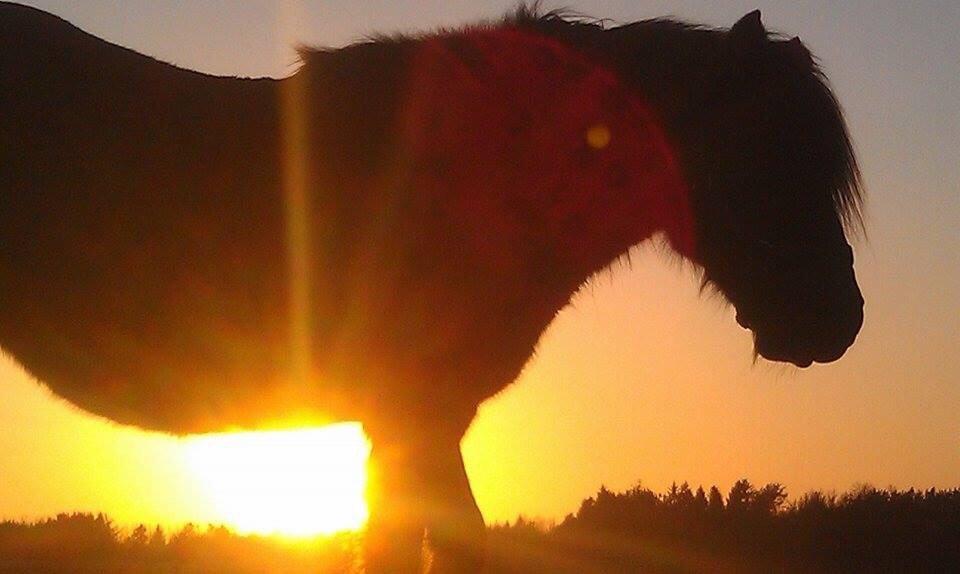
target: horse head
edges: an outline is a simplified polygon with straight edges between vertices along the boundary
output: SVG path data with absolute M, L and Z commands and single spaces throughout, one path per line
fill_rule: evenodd
M 737 21 L 725 38 L 725 53 L 712 89 L 705 92 L 697 106 L 701 140 L 696 152 L 688 157 L 691 198 L 697 224 L 697 251 L 694 258 L 703 268 L 706 282 L 716 287 L 736 308 L 737 322 L 754 333 L 755 352 L 768 360 L 790 362 L 801 367 L 833 361 L 841 357 L 857 336 L 863 321 L 863 300 L 853 271 L 853 253 L 844 231 L 859 220 L 860 188 L 859 172 L 840 107 L 811 55 L 798 38 L 784 39 L 767 33 L 756 11 Z

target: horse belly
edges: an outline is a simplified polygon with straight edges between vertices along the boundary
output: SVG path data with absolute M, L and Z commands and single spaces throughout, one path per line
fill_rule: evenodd
M 315 384 L 291 381 L 286 269 L 282 221 L 274 209 L 259 210 L 253 222 L 240 217 L 243 210 L 197 206 L 185 210 L 163 205 L 177 203 L 176 198 L 152 204 L 132 195 L 125 201 L 108 201 L 109 192 L 92 183 L 85 196 L 101 201 L 94 209 L 73 203 L 61 185 L 47 183 L 13 199 L 8 193 L 3 215 L 6 225 L 0 233 L 0 345 L 55 393 L 84 410 L 121 423 L 174 433 L 204 432 L 277 423 L 292 416 L 317 419 L 322 415 L 324 398 Z

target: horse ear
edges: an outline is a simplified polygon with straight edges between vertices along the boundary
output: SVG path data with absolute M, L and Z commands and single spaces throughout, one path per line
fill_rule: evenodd
M 730 31 L 730 35 L 734 46 L 741 50 L 747 50 L 763 44 L 767 37 L 767 33 L 761 20 L 761 15 L 760 10 L 754 10 L 741 18 L 734 24 Z
M 799 37 L 794 37 L 786 43 L 787 52 L 792 61 L 797 65 L 805 68 L 810 66 L 813 62 L 812 56 L 807 48 L 803 44 Z

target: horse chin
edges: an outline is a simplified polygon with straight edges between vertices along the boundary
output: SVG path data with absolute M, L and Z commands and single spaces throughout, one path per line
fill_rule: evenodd
M 815 363 L 823 364 L 833 362 L 837 360 L 844 355 L 849 345 L 833 345 L 816 347 L 800 344 L 790 338 L 776 335 L 772 336 L 768 335 L 762 331 L 753 330 L 754 336 L 754 345 L 755 353 L 767 360 L 777 362 L 790 363 L 800 368 L 806 368 Z
M 806 354 L 790 354 L 781 352 L 771 351 L 761 349 L 759 345 L 755 345 L 755 352 L 760 356 L 767 360 L 775 362 L 789 363 L 799 368 L 808 368 L 815 362 L 813 358 Z
M 740 326 L 752 332 L 754 341 L 754 351 L 756 355 L 773 362 L 789 363 L 801 368 L 806 368 L 815 363 L 831 363 L 842 357 L 853 342 L 862 320 L 862 314 L 857 317 L 856 328 L 845 329 L 839 325 L 829 329 L 809 329 L 809 320 L 800 320 L 798 325 L 791 327 L 792 321 L 781 318 L 767 318 L 761 315 L 745 313 L 738 309 L 736 319 Z

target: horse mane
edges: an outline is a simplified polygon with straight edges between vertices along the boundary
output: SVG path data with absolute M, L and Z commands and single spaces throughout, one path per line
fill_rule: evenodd
M 529 29 L 559 38 L 590 52 L 601 52 L 609 43 L 601 33 L 617 29 L 629 29 L 631 34 L 645 35 L 670 44 L 699 36 L 702 41 L 719 42 L 729 33 L 729 29 L 687 22 L 671 17 L 660 17 L 622 24 L 609 19 L 594 18 L 566 8 L 544 10 L 538 0 L 530 4 L 522 4 L 502 20 L 503 24 Z M 823 69 L 822 61 L 803 46 L 809 59 L 799 69 L 815 80 L 807 84 L 808 92 L 802 97 L 819 104 L 821 114 L 817 125 L 811 127 L 811 131 L 821 132 L 825 141 L 830 140 L 835 144 L 826 167 L 831 176 L 830 185 L 834 207 L 847 230 L 863 233 L 863 182 L 853 143 L 847 128 L 842 108 Z M 776 31 L 766 31 L 768 42 L 786 43 L 791 37 Z M 619 63 L 614 55 L 613 66 Z
M 632 43 L 639 37 L 652 44 L 671 45 L 688 42 L 694 45 L 697 58 L 717 58 L 716 64 L 722 64 L 723 50 L 717 49 L 729 33 L 729 29 L 687 22 L 671 17 L 661 17 L 624 23 L 605 18 L 596 18 L 565 8 L 545 10 L 539 0 L 531 3 L 523 3 L 500 19 L 471 25 L 465 28 L 441 29 L 419 34 L 379 34 L 368 37 L 342 50 L 302 46 L 297 50 L 305 67 L 322 67 L 322 62 L 342 57 L 349 52 L 376 52 L 397 62 L 408 48 L 425 38 L 439 36 L 453 38 L 467 31 L 480 28 L 513 27 L 552 37 L 580 50 L 599 63 L 621 71 L 630 68 L 636 55 L 610 37 L 612 32 L 623 31 Z M 819 135 L 819 141 L 828 142 L 833 146 L 810 170 L 818 170 L 827 176 L 833 207 L 847 230 L 863 233 L 863 182 L 854 147 L 842 110 L 819 59 L 804 47 L 807 58 L 791 68 L 813 80 L 801 84 L 807 90 L 799 96 L 816 106 L 818 113 L 808 131 Z M 791 37 L 776 31 L 766 31 L 767 41 L 772 44 L 786 45 Z M 679 81 L 708 83 L 719 81 L 716 76 L 698 78 L 691 67 L 690 78 L 679 78 Z

